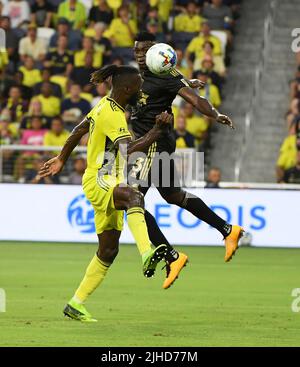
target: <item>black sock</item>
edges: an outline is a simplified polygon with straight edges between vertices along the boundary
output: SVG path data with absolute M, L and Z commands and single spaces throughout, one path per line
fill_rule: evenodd
M 225 221 L 215 213 L 198 197 L 190 193 L 186 192 L 185 197 L 182 203 L 181 207 L 185 209 L 191 213 L 199 219 L 205 222 L 210 225 L 216 229 L 225 237 L 229 235 L 231 231 L 231 225 Z
M 151 241 L 152 244 L 156 247 L 157 247 L 162 244 L 166 245 L 168 249 L 168 252 L 166 256 L 166 261 L 171 262 L 175 261 L 178 257 L 179 256 L 177 251 L 172 247 L 161 231 L 154 217 L 146 210 L 145 211 L 145 219 L 147 226 L 149 237 Z

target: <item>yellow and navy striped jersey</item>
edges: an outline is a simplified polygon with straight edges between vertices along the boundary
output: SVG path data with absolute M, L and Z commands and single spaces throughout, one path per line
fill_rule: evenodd
M 87 158 L 87 169 L 92 169 L 99 170 L 100 174 L 106 175 L 104 174 L 114 175 L 117 177 L 123 176 L 124 165 L 125 163 L 118 150 L 115 145 L 118 140 L 125 138 L 132 138 L 128 128 L 125 116 L 125 109 L 110 97 L 103 97 L 88 114 L 87 118 L 90 123 Z

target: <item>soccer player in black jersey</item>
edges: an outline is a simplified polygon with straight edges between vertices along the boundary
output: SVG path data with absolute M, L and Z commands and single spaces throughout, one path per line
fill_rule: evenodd
M 142 32 L 137 36 L 134 48 L 135 57 L 143 77 L 142 91 L 140 100 L 137 107 L 133 112 L 131 116 L 132 129 L 137 139 L 147 133 L 155 125 L 155 116 L 164 111 L 172 113 L 171 105 L 177 94 L 193 105 L 202 114 L 224 125 L 234 128 L 231 120 L 228 116 L 221 114 L 212 106 L 208 100 L 196 94 L 192 88 L 204 86 L 198 81 L 186 80 L 176 69 L 167 75 L 153 75 L 146 66 L 146 52 L 155 42 L 154 36 L 146 32 Z M 226 250 L 225 255 L 225 262 L 230 261 L 238 247 L 238 241 L 244 230 L 239 226 L 229 224 L 217 215 L 199 198 L 194 195 L 183 190 L 180 186 L 173 160 L 170 161 L 170 171 L 171 183 L 167 188 L 160 184 L 155 184 L 161 196 L 169 203 L 177 205 L 185 209 L 202 221 L 217 229 L 224 237 Z M 153 216 L 146 210 L 145 217 L 151 242 L 156 246 L 166 244 L 168 248 L 168 254 L 166 258 L 167 270 L 167 276 L 163 285 L 164 290 L 169 288 L 176 279 L 188 260 L 185 254 L 177 252 L 169 243 L 159 228 Z M 174 129 L 170 128 L 165 135 L 149 148 L 148 159 L 140 160 L 138 171 L 144 177 L 138 177 L 136 164 L 133 176 L 145 181 L 146 185 L 140 185 L 139 190 L 145 195 L 152 183 L 149 166 L 153 163 L 153 156 L 157 153 L 165 152 L 170 153 L 175 151 L 175 140 Z

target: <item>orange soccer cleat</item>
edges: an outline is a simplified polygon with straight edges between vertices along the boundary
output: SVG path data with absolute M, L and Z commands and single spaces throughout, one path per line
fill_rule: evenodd
M 243 236 L 244 230 L 243 228 L 237 225 L 232 225 L 232 229 L 230 234 L 225 238 L 225 249 L 226 247 L 225 256 L 224 258 L 226 263 L 230 261 L 237 250 L 238 249 L 238 245 L 239 239 Z
M 174 282 L 178 277 L 180 272 L 187 263 L 188 261 L 188 256 L 183 253 L 179 253 L 179 255 L 178 259 L 170 263 L 167 263 L 166 266 L 167 272 L 167 276 L 163 284 L 163 289 L 168 289 Z

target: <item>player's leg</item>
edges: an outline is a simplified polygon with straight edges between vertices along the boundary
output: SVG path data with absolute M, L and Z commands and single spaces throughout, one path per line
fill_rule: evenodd
M 145 196 L 148 190 L 152 184 L 152 177 L 151 173 L 153 169 L 152 165 L 155 159 L 157 153 L 158 145 L 155 141 L 149 148 L 146 157 L 142 154 L 140 157 L 136 157 L 133 163 L 128 165 L 128 179 L 129 185 L 134 187 L 138 187 L 139 191 Z M 149 236 L 152 244 L 157 247 L 164 243 L 168 247 L 168 251 L 165 259 L 169 262 L 175 261 L 179 256 L 177 252 L 170 244 L 163 234 L 158 226 L 154 217 L 145 209 L 145 218 L 147 226 Z
M 106 275 L 108 270 L 112 264 L 118 253 L 119 243 L 119 239 L 121 232 L 112 228 L 111 230 L 107 230 L 97 235 L 99 244 L 98 250 L 87 267 L 84 277 L 74 295 L 65 307 L 64 312 L 65 315 L 77 320 L 85 322 L 94 322 L 96 321 L 86 309 L 84 304 L 88 297 L 100 286 Z
M 244 232 L 243 228 L 237 225 L 232 225 L 228 223 L 220 217 L 212 210 L 198 197 L 184 190 L 182 190 L 175 192 L 170 191 L 166 189 L 161 190 L 160 192 L 164 199 L 170 204 L 174 204 L 180 207 L 185 209 L 191 213 L 199 219 L 205 222 L 219 231 L 223 236 L 225 240 L 225 244 L 226 250 L 224 258 L 226 262 L 230 261 L 232 257 L 235 253 L 238 247 L 238 242 Z
M 153 245 L 157 247 L 163 244 L 167 246 L 167 253 L 165 257 L 166 264 L 167 278 L 171 279 L 166 288 L 167 288 L 175 281 L 178 276 L 180 271 L 184 267 L 188 260 L 187 256 L 182 253 L 178 253 L 170 244 L 160 229 L 154 217 L 147 211 L 145 211 L 145 218 L 150 239 Z M 156 173 L 151 171 L 158 170 L 158 177 L 162 176 L 162 167 L 157 165 L 152 166 L 153 162 L 157 163 L 156 158 L 155 160 L 157 149 L 161 152 L 161 147 L 157 147 L 157 143 L 153 143 L 148 150 L 147 157 L 139 157 L 134 163 L 128 174 L 129 183 L 138 186 L 140 192 L 142 192 L 145 196 L 153 181 L 154 185 L 157 184 L 153 178 L 157 176 Z M 172 152 L 173 149 L 171 141 L 171 146 L 167 148 Z M 172 268 L 170 265 L 172 262 Z
M 143 265 L 143 272 L 146 277 L 153 276 L 158 262 L 163 259 L 166 253 L 167 249 L 165 245 L 161 244 L 154 250 L 151 249 L 151 243 L 149 238 L 144 215 L 144 198 L 141 192 L 128 186 L 118 186 L 114 188 L 113 196 L 115 208 L 119 210 L 126 210 L 128 225 L 136 242 L 139 251 L 142 257 Z

